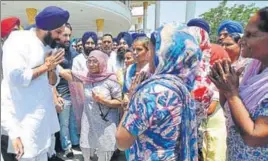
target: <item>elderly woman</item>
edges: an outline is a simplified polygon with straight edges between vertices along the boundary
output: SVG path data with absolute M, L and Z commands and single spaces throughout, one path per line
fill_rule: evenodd
M 267 161 L 268 159 L 268 67 L 268 44 L 267 46 L 268 38 L 268 6 L 259 10 L 255 15 L 251 17 L 245 29 L 245 34 L 241 41 L 241 53 L 244 58 L 252 58 L 254 59 L 248 66 L 245 72 L 244 77 L 241 83 L 239 83 L 239 74 L 235 69 L 231 67 L 231 61 L 227 60 L 216 62 L 212 69 L 211 75 L 211 79 L 220 91 L 220 95 L 226 99 L 221 99 L 221 103 L 226 109 L 228 123 L 227 121 L 228 135 L 227 139 L 228 153 L 228 160 L 231 161 Z
M 116 79 L 116 75 L 107 72 L 107 65 L 108 57 L 103 51 L 95 50 L 90 53 L 87 60 L 87 64 L 89 72 L 84 74 L 80 73 L 71 73 L 70 71 L 62 70 L 60 74 L 66 79 L 70 81 L 80 81 L 83 85 L 83 90 L 84 96 L 82 97 L 75 98 L 76 100 L 84 103 L 84 107 L 82 115 L 81 126 L 81 132 L 80 145 L 85 161 L 89 161 L 97 156 L 99 161 L 110 161 L 112 155 L 116 148 L 116 143 L 115 136 L 116 128 L 118 124 L 119 120 L 118 108 L 121 107 L 121 88 Z
M 243 32 L 243 27 L 241 23 L 237 21 L 230 20 L 226 20 L 222 22 L 221 21 L 221 25 L 220 23 L 217 33 L 218 33 L 218 39 L 219 43 L 222 43 L 220 42 L 230 34 L 235 33 L 237 33 L 242 34 Z
M 129 109 L 125 113 L 118 128 L 116 136 L 118 146 L 122 149 L 129 149 L 130 154 L 128 160 L 132 161 L 141 160 L 153 160 L 164 161 L 168 160 L 197 161 L 197 131 L 195 111 L 195 105 L 191 95 L 195 79 L 195 69 L 202 56 L 201 51 L 193 37 L 188 33 L 181 30 L 184 26 L 179 26 L 172 24 L 167 24 L 159 29 L 156 33 L 156 51 L 155 60 L 156 69 L 154 75 L 142 83 L 134 92 L 129 105 Z

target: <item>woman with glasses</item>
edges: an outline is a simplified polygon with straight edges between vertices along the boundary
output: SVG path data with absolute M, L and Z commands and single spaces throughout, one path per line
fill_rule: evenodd
M 121 88 L 116 78 L 115 74 L 107 72 L 108 55 L 98 50 L 94 50 L 89 54 L 87 61 L 88 73 L 79 73 L 73 72 L 66 70 L 62 70 L 60 73 L 61 76 L 69 81 L 80 82 L 83 86 L 82 90 L 83 96 L 75 98 L 77 101 L 84 102 L 84 106 L 82 114 L 81 123 L 81 130 L 80 145 L 85 161 L 89 161 L 94 159 L 94 158 L 98 157 L 98 161 L 110 161 L 113 154 L 116 149 L 116 142 L 115 138 L 116 128 L 119 122 L 118 118 L 119 118 L 118 108 L 122 107 L 121 106 Z

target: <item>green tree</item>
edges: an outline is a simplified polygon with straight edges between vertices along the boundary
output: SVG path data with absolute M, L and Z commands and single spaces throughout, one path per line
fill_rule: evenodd
M 227 7 L 227 0 L 223 0 L 219 5 L 218 7 L 210 9 L 210 10 L 200 15 L 200 17 L 206 20 L 210 25 L 211 30 L 210 37 L 212 42 L 216 42 L 217 38 L 217 29 L 222 21 L 225 20 L 230 19 L 228 20 L 233 20 L 241 22 L 244 27 L 247 23 L 251 15 L 255 13 L 260 8 L 256 7 L 255 8 L 255 4 L 245 5 L 244 4 L 240 5 L 235 4 L 235 5 L 231 7 Z

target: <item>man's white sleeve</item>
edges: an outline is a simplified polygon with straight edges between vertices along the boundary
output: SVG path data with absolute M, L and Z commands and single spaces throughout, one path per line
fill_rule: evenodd
M 20 127 L 20 122 L 16 119 L 15 114 L 15 110 L 9 94 L 7 88 L 3 87 L 5 85 L 2 85 L 1 88 L 1 127 L 6 131 L 8 135 L 12 140 L 18 137 L 20 137 L 21 130 Z

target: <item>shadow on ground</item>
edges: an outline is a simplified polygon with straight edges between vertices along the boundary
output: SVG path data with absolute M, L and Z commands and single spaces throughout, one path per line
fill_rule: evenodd
M 61 152 L 56 155 L 65 161 L 84 161 L 82 154 L 83 153 L 79 150 L 73 150 L 74 154 L 74 158 L 73 159 L 69 159 L 63 156 L 63 155 L 65 153 Z M 111 161 L 126 161 L 125 157 L 124 152 L 120 152 L 118 156 L 112 158 Z

